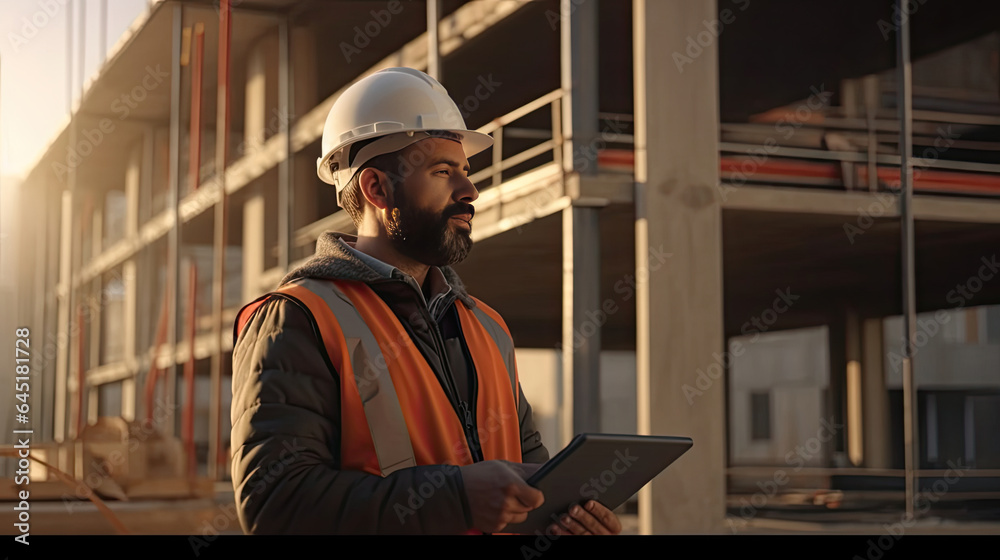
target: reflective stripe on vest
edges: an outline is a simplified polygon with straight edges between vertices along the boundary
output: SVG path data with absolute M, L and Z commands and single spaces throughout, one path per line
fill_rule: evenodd
M 359 282 L 298 279 L 279 288 L 277 292 L 290 295 L 307 306 L 317 323 L 328 355 L 341 380 L 341 468 L 385 476 L 396 470 L 416 465 L 446 464 L 463 465 L 473 463 L 462 423 L 441 386 L 440 381 L 393 312 L 367 285 Z M 456 302 L 462 331 L 476 370 L 478 386 L 476 409 L 477 426 L 484 459 L 502 459 L 521 462 L 520 431 L 517 406 L 517 374 L 513 359 L 513 344 L 500 316 L 477 300 L 478 307 L 472 310 Z
M 512 391 L 517 402 L 519 389 L 517 374 L 514 348 L 511 336 L 499 314 L 474 297 L 477 307 L 472 310 L 475 316 L 490 335 L 501 356 L 506 368 Z

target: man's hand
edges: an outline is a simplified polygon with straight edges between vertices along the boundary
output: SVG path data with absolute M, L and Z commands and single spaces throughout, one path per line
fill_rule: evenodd
M 528 485 L 525 481 L 541 465 L 531 464 L 522 464 L 499 460 L 480 462 L 460 467 L 464 486 L 472 516 L 473 528 L 489 533 L 499 532 L 509 524 L 524 522 L 529 512 L 542 505 L 544 498 L 542 492 Z
M 571 507 L 569 512 L 561 517 L 558 524 L 551 525 L 548 531 L 555 535 L 615 535 L 621 532 L 622 526 L 616 515 L 598 502 L 592 500 L 580 505 L 575 505 Z

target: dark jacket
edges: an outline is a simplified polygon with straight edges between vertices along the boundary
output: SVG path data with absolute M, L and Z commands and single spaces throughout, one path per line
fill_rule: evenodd
M 362 472 L 340 470 L 340 399 L 339 376 L 332 368 L 320 341 L 319 331 L 307 309 L 282 295 L 273 295 L 254 314 L 240 333 L 234 333 L 232 424 L 232 474 L 240 523 L 246 533 L 368 534 L 377 533 L 462 533 L 471 528 L 471 517 L 459 469 L 443 465 L 423 466 L 399 470 L 384 478 Z M 449 267 L 428 271 L 428 282 L 436 281 L 441 298 L 435 298 L 430 310 L 415 280 L 398 272 L 390 279 L 358 259 L 338 237 L 353 243 L 353 237 L 327 232 L 318 240 L 315 257 L 283 278 L 281 285 L 299 277 L 345 279 L 365 282 L 383 299 L 401 321 L 439 378 L 453 375 L 458 395 L 446 390 L 452 399 L 470 400 L 468 379 L 475 371 L 459 333 L 456 305 L 475 306 L 455 272 Z M 518 404 L 523 462 L 543 463 L 549 456 L 534 425 L 530 408 L 521 391 Z M 427 498 L 414 490 L 429 483 L 436 489 Z

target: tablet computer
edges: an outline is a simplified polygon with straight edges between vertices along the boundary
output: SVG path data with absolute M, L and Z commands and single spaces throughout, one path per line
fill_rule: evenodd
M 624 435 L 606 434 L 579 434 L 561 451 L 547 462 L 527 480 L 528 484 L 542 491 L 545 497 L 544 505 L 530 512 L 524 522 L 507 526 L 502 532 L 528 534 L 539 531 L 544 533 L 546 528 L 555 522 L 575 504 L 582 504 L 592 499 L 598 501 L 610 510 L 617 508 L 693 446 L 693 441 L 686 437 Z

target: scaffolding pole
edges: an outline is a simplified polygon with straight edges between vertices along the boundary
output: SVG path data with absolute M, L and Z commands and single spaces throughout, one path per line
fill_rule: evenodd
M 917 449 L 916 390 L 912 358 L 916 332 L 914 245 L 914 222 L 912 204 L 913 171 L 912 166 L 912 118 L 911 71 L 909 33 L 909 19 L 903 15 L 897 30 L 897 105 L 900 124 L 899 148 L 900 154 L 900 202 L 903 310 L 903 322 L 906 339 L 903 358 L 903 385 L 905 497 L 906 514 L 908 519 L 915 519 L 914 505 L 917 483 Z M 905 15 L 907 8 L 905 0 L 896 0 L 898 12 Z
M 426 4 L 427 20 L 427 36 L 428 42 L 427 73 L 436 80 L 440 81 L 442 80 L 439 32 L 440 13 L 441 11 L 440 0 L 428 0 Z
M 278 163 L 278 265 L 280 270 L 287 271 L 291 262 L 292 242 L 292 225 L 291 213 L 293 192 L 292 185 L 294 176 L 293 171 L 293 152 L 291 126 L 292 97 L 293 93 L 291 58 L 291 24 L 287 15 L 279 22 L 279 87 L 278 96 L 280 119 L 279 133 L 285 140 L 285 157 Z
M 212 329 L 214 343 L 212 347 L 208 463 L 208 477 L 218 481 L 223 460 L 221 441 L 221 383 L 223 363 L 222 356 L 222 336 L 230 330 L 222 328 L 222 320 L 224 297 L 224 286 L 227 200 L 225 175 L 226 171 L 230 106 L 229 108 L 231 13 L 230 0 L 221 0 L 219 12 L 218 67 L 217 84 L 216 157 L 215 174 L 220 194 L 214 213 L 213 309 Z
M 600 290 L 600 255 L 593 247 L 599 247 L 599 205 L 584 204 L 575 199 L 572 206 L 563 210 L 563 239 L 562 394 L 561 445 L 566 445 L 576 433 L 600 432 L 600 371 L 601 327 L 588 320 L 588 313 L 601 313 Z M 569 0 L 561 0 L 561 13 L 570 15 L 562 19 L 560 33 L 560 53 L 562 101 L 562 155 L 564 177 L 577 176 L 581 182 L 597 174 L 597 159 L 575 157 L 587 153 L 598 137 L 598 23 L 599 13 L 597 3 L 589 2 L 579 5 Z M 503 148 L 497 143 L 493 149 L 498 152 Z

